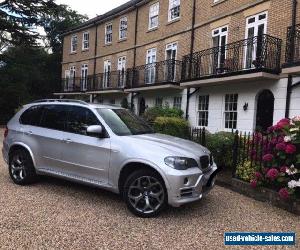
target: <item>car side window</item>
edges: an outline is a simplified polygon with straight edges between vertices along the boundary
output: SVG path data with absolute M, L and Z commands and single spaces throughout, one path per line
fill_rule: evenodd
M 98 119 L 92 111 L 86 108 L 73 106 L 69 109 L 67 123 L 67 130 L 68 132 L 82 135 L 87 135 L 87 129 L 89 126 L 96 125 L 101 125 L 100 121 Z
M 20 123 L 23 125 L 39 126 L 41 121 L 42 114 L 43 108 L 42 106 L 33 106 L 26 110 L 20 117 Z
M 43 113 L 40 126 L 45 128 L 63 131 L 67 130 L 66 129 L 66 123 L 67 111 L 67 107 L 63 105 L 47 105 L 43 106 Z

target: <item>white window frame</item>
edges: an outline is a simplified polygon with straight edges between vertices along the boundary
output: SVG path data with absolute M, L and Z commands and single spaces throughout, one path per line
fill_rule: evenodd
M 238 117 L 238 111 L 239 95 L 236 93 L 229 93 L 231 94 L 226 94 L 224 97 L 224 112 L 223 116 L 224 116 L 223 120 L 224 128 L 225 130 L 230 131 L 234 129 L 237 129 Z M 233 114 L 235 114 L 235 119 L 226 119 L 228 113 L 230 117 Z M 236 124 L 236 126 L 233 126 L 233 122 L 237 123 Z M 236 103 L 234 100 L 235 96 L 237 97 L 236 99 Z M 226 97 L 228 96 L 229 101 L 226 101 L 227 98 Z M 236 104 L 236 109 L 234 108 L 234 104 Z M 229 124 L 227 127 L 226 123 L 229 122 Z M 230 125 L 230 121 L 232 125 L 231 127 Z
M 119 40 L 123 40 L 127 38 L 128 24 L 128 19 L 125 15 L 125 17 L 120 18 L 119 29 Z
M 157 52 L 157 48 L 150 48 L 152 49 L 148 49 L 146 55 L 146 62 L 147 68 L 145 72 L 145 84 L 152 84 L 155 82 L 156 74 L 156 70 Z
M 118 58 L 118 69 L 119 73 L 118 86 L 121 87 L 125 87 L 126 79 L 126 66 L 127 60 L 126 56 L 123 56 Z
M 81 69 L 81 90 L 86 91 L 87 89 L 88 73 L 88 64 L 82 64 Z
M 173 99 L 173 108 L 176 108 L 181 110 L 182 108 L 182 96 L 175 96 Z
M 113 35 L 113 24 L 111 23 L 107 23 L 105 26 L 105 44 L 107 45 L 112 43 Z M 109 29 L 108 31 L 108 27 L 111 27 L 110 31 Z M 110 39 L 107 38 L 111 37 L 110 38 Z
M 90 34 L 87 30 L 87 32 L 83 32 L 82 39 L 82 50 L 88 50 L 89 48 L 89 42 Z
M 214 43 L 214 38 L 219 37 L 219 41 L 217 45 L 218 48 L 225 47 L 223 48 L 225 51 L 225 55 L 224 62 L 223 62 L 224 64 L 227 58 L 227 53 L 226 46 L 228 43 L 228 29 L 229 29 L 228 25 L 224 25 L 226 26 L 219 27 L 215 29 L 212 30 L 212 47 L 216 47 L 216 45 Z M 217 50 L 220 52 L 216 55 L 215 52 L 212 56 L 212 65 L 211 72 L 213 71 L 217 71 L 214 73 L 223 73 L 223 71 L 219 72 L 218 72 L 217 68 L 218 70 L 221 66 L 222 52 L 221 50 Z M 225 44 L 222 44 L 222 38 L 225 37 Z M 217 61 L 215 57 L 215 56 L 217 56 Z M 217 62 L 217 63 L 215 62 L 216 60 Z
M 110 84 L 110 80 L 111 68 L 111 61 L 109 60 L 105 60 L 104 63 L 103 79 L 103 86 L 104 88 L 108 88 Z
M 157 28 L 159 25 L 159 12 L 160 6 L 159 2 L 152 4 L 149 8 L 149 12 L 148 29 L 151 30 Z M 157 18 L 157 24 L 152 26 L 151 27 L 152 22 L 150 21 L 154 18 Z
M 249 32 L 248 32 L 250 28 L 254 28 L 254 37 L 257 36 L 258 36 L 258 29 L 259 25 L 264 24 L 264 34 L 268 33 L 267 32 L 268 26 L 268 11 L 264 11 L 248 17 L 246 19 L 245 40 L 249 38 Z M 244 55 L 244 68 L 246 69 L 248 65 L 247 64 L 247 58 L 248 48 L 246 45 Z M 252 59 L 256 58 L 256 52 L 257 44 L 253 44 Z M 253 18 L 257 19 L 254 23 L 250 23 L 249 25 L 249 20 Z M 266 15 L 266 18 L 262 20 L 259 20 L 259 16 L 261 16 L 262 15 Z M 252 67 L 255 67 L 253 64 Z
M 156 97 L 155 102 L 155 107 L 163 107 L 163 97 Z
M 197 126 L 200 127 L 208 127 L 209 123 L 209 114 L 210 96 L 207 94 L 203 94 L 205 95 L 199 95 L 197 98 Z M 200 114 L 204 114 L 204 119 L 200 118 Z
M 168 21 L 170 22 L 175 20 L 180 19 L 181 13 L 181 1 L 179 0 L 169 0 L 169 4 L 168 17 Z M 172 11 L 175 7 L 176 8 L 179 7 L 179 16 L 177 17 L 172 17 Z M 176 6 L 177 1 L 178 3 Z
M 76 35 L 72 35 L 71 38 L 71 53 L 75 53 L 77 51 L 78 45 L 78 36 Z M 74 45 L 76 47 L 74 50 Z M 74 40 L 75 38 L 75 42 Z

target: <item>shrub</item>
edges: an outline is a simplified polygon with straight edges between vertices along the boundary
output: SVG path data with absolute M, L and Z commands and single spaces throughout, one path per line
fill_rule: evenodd
M 189 139 L 189 125 L 187 121 L 181 118 L 173 117 L 157 117 L 154 122 L 154 128 L 155 132 L 169 135 L 187 139 L 188 137 Z
M 288 199 L 289 197 L 298 198 L 300 197 L 300 151 L 299 147 L 300 137 L 300 117 L 296 117 L 291 120 L 287 119 L 283 119 L 273 126 L 268 129 L 269 135 L 269 140 L 265 140 L 263 136 L 257 137 L 258 143 L 262 145 L 261 150 L 263 165 L 259 172 L 262 177 L 258 178 L 255 176 L 250 183 L 257 183 L 252 187 L 260 186 L 269 187 L 278 191 L 279 195 L 282 199 Z
M 238 177 L 242 180 L 249 182 L 254 179 L 256 171 L 257 171 L 258 167 L 257 167 L 253 164 L 251 167 L 251 161 L 247 161 L 243 163 L 240 163 L 237 167 L 236 171 L 237 177 Z
M 209 132 L 206 136 L 206 141 L 207 147 L 212 153 L 214 157 L 216 164 L 221 167 L 228 167 L 232 166 L 232 146 L 234 142 L 234 134 L 229 132 L 220 132 L 213 134 L 209 134 Z
M 159 117 L 173 117 L 182 118 L 183 114 L 183 111 L 179 109 L 174 108 L 162 107 L 155 107 L 147 109 L 143 116 L 143 117 L 148 123 L 153 124 L 156 118 Z

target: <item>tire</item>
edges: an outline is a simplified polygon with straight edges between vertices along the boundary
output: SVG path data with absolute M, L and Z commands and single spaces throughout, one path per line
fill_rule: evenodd
M 26 150 L 22 149 L 19 149 L 14 151 L 10 154 L 9 161 L 9 173 L 11 178 L 15 184 L 20 185 L 28 185 L 33 183 L 37 181 L 37 176 L 33 163 L 32 159 L 30 155 Z
M 145 218 L 149 218 L 158 216 L 162 210 L 166 207 L 167 201 L 167 193 L 164 182 L 160 175 L 153 171 L 149 169 L 141 169 L 134 172 L 129 176 L 125 182 L 124 188 L 123 197 L 129 210 L 135 215 L 139 217 Z

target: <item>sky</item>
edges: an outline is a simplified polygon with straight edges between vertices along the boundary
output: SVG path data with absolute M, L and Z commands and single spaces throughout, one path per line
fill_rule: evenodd
M 64 4 L 68 5 L 74 10 L 75 10 L 81 14 L 85 14 L 90 18 L 92 18 L 96 16 L 96 15 L 100 15 L 130 0 L 78 0 L 56 0 L 55 2 L 58 4 Z

